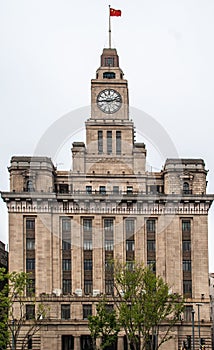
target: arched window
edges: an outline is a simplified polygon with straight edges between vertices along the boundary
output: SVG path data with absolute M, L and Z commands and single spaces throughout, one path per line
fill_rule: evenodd
M 188 184 L 188 182 L 184 182 L 183 185 L 183 193 L 186 194 L 190 194 L 189 182 Z
M 33 192 L 34 191 L 33 184 L 32 180 L 28 180 L 27 183 L 27 192 Z
M 115 73 L 113 72 L 104 72 L 103 74 L 103 78 L 106 79 L 115 79 Z

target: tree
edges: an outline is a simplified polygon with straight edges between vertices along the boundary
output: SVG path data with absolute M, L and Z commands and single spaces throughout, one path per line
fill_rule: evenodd
M 0 281 L 7 281 L 2 291 L 0 291 L 0 315 L 2 315 L 0 321 L 0 349 L 5 349 L 8 347 L 13 350 L 17 350 L 17 344 L 19 344 L 19 348 L 23 350 L 29 347 L 29 345 L 32 341 L 33 335 L 38 332 L 42 325 L 42 321 L 45 317 L 48 310 L 47 305 L 37 302 L 35 297 L 32 292 L 29 274 L 24 272 L 16 272 L 6 273 L 4 268 L 0 268 Z M 30 300 L 26 297 L 26 288 L 31 295 Z
M 109 304 L 105 295 L 99 302 L 96 307 L 97 314 L 94 316 L 88 316 L 88 326 L 91 333 L 93 344 L 94 349 L 98 349 L 96 343 L 97 338 L 101 338 L 101 342 L 100 349 L 104 349 L 108 346 L 112 345 L 116 341 L 118 333 L 120 330 L 120 326 L 118 322 L 116 312 L 112 306 L 114 305 Z
M 170 331 L 179 319 L 184 306 L 183 298 L 177 293 L 171 293 L 170 287 L 165 283 L 161 277 L 156 277 L 153 271 L 149 267 L 145 267 L 140 263 L 134 263 L 131 269 L 129 265 L 117 263 L 114 264 L 114 275 L 116 294 L 114 297 L 114 301 L 117 308 L 121 327 L 124 329 L 129 343 L 136 350 L 140 350 L 144 349 L 149 350 L 157 349 L 165 342 L 171 338 Z M 164 323 L 164 327 L 161 327 Z

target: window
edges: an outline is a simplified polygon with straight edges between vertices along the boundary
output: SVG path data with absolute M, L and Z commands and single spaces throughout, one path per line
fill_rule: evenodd
M 114 280 L 105 280 L 105 293 L 109 295 L 110 294 L 112 295 L 113 294 L 114 286 Z
M 155 220 L 154 220 L 150 219 L 152 220 L 147 220 L 146 223 L 147 233 L 150 232 L 155 233 Z
M 35 230 L 35 219 L 26 219 L 26 229 L 29 230 Z
M 126 261 L 126 266 L 129 271 L 130 269 L 130 271 L 134 269 L 134 262 L 132 261 Z
M 148 259 L 147 264 L 151 269 L 152 272 L 156 272 L 156 261 L 154 260 L 149 260 Z
M 88 270 L 91 271 L 92 269 L 92 260 L 90 259 L 85 259 L 84 262 L 84 270 Z
M 135 242 L 132 240 L 129 241 L 128 239 L 126 242 L 126 251 L 134 251 L 135 249 Z
M 27 296 L 31 296 L 35 294 L 35 279 L 29 279 L 29 281 L 26 287 L 26 294 Z
M 83 319 L 88 319 L 88 316 L 92 315 L 92 305 L 90 304 L 84 304 L 83 307 Z
M 192 294 L 192 281 L 190 280 L 184 280 L 183 283 L 183 294 L 186 295 L 191 296 Z
M 191 271 L 191 260 L 183 260 L 183 271 Z
M 184 309 L 184 321 L 191 322 L 192 318 L 192 313 L 193 307 L 190 305 L 186 305 Z
M 35 319 L 35 305 L 27 304 L 26 305 L 26 320 Z
M 62 262 L 62 270 L 65 271 L 71 271 L 71 260 L 69 259 L 63 259 Z
M 112 131 L 107 131 L 107 153 L 110 154 L 112 153 Z
M 134 234 L 135 232 L 135 220 L 133 219 L 127 219 L 126 218 L 125 223 L 126 237 L 128 237 Z
M 86 250 L 92 250 L 92 240 L 84 240 L 83 245 L 83 249 Z
M 68 184 L 59 184 L 59 192 L 62 193 L 69 193 L 69 189 Z
M 114 66 L 114 57 L 106 57 L 105 60 L 105 66 Z
M 118 194 L 119 192 L 119 186 L 113 186 L 113 192 L 114 194 Z
M 105 240 L 105 251 L 113 251 L 114 247 L 114 241 L 112 240 Z
M 63 279 L 62 283 L 63 285 L 63 294 L 67 294 L 71 293 L 71 279 Z
M 87 294 L 92 294 L 92 280 L 84 280 L 84 293 Z
M 104 230 L 109 232 L 113 232 L 113 219 L 104 219 Z
M 26 249 L 29 250 L 35 250 L 35 239 L 33 238 L 27 238 L 26 241 Z
M 61 304 L 61 319 L 67 320 L 70 319 L 70 304 Z
M 35 270 L 35 259 L 28 259 L 27 257 L 26 262 L 26 269 L 27 271 L 31 270 Z
M 81 335 L 80 340 L 80 345 L 81 343 L 80 348 L 82 350 L 89 350 L 93 349 L 93 343 L 92 339 L 90 335 Z
M 62 350 L 73 350 L 74 348 L 74 337 L 71 335 L 62 335 Z
M 103 78 L 106 79 L 114 79 L 115 77 L 115 73 L 113 72 L 104 72 L 103 74 Z
M 191 230 L 191 224 L 190 220 L 182 220 L 182 231 L 185 232 L 190 232 Z
M 116 154 L 119 155 L 121 154 L 121 131 L 116 131 Z
M 34 191 L 33 182 L 32 180 L 28 180 L 27 183 L 27 192 L 33 192 Z
M 92 194 L 92 186 L 86 186 L 86 193 L 88 194 Z
M 191 251 L 191 241 L 187 240 L 189 241 L 183 241 L 182 244 L 183 248 L 183 252 L 187 252 Z
M 147 240 L 147 251 L 155 251 L 156 249 L 156 244 L 155 240 Z
M 133 192 L 133 187 L 131 186 L 127 186 L 127 194 L 132 194 Z
M 83 231 L 86 232 L 91 232 L 92 230 L 92 219 L 83 219 Z
M 62 231 L 65 232 L 71 232 L 71 220 L 69 219 L 63 219 L 62 222 Z
M 104 186 L 100 186 L 99 189 L 99 193 L 105 195 L 106 193 L 106 187 Z
M 188 182 L 184 182 L 183 185 L 183 194 L 191 194 L 190 187 L 189 188 L 189 183 Z
M 112 261 L 108 260 L 110 261 L 106 260 L 108 261 L 105 261 L 105 270 L 106 272 L 110 272 L 113 273 L 114 269 L 114 265 Z
M 66 240 L 63 240 L 62 243 L 62 250 L 70 250 L 71 248 L 71 244 L 70 239 Z
M 98 152 L 99 154 L 103 153 L 103 131 L 100 131 L 99 129 L 98 134 Z

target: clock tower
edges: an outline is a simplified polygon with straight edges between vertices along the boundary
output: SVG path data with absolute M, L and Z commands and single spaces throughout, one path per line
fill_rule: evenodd
M 91 118 L 96 120 L 100 119 L 117 120 L 128 120 L 128 84 L 126 79 L 125 81 L 123 72 L 119 66 L 119 58 L 116 49 L 109 48 L 105 48 L 101 56 L 101 64 L 96 73 L 96 79 L 92 79 L 91 84 Z

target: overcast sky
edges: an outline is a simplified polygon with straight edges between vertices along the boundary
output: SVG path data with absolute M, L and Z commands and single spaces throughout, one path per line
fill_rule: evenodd
M 9 190 L 9 185 L 7 168 L 12 155 L 29 155 L 33 154 L 38 142 L 53 123 L 69 112 L 90 105 L 90 80 L 95 77 L 96 70 L 99 66 L 102 49 L 108 46 L 108 9 L 109 1 L 103 0 L 59 0 L 0 0 L 0 102 L 1 124 L 0 173 L 0 190 Z M 204 158 L 208 172 L 208 193 L 214 193 L 214 159 L 213 155 L 214 109 L 214 70 L 213 66 L 214 58 L 213 38 L 214 34 L 214 0 L 112 0 L 111 6 L 122 11 L 122 18 L 112 18 L 112 45 L 117 48 L 121 66 L 129 83 L 130 105 L 147 113 L 157 121 L 172 139 L 180 157 L 191 158 Z M 214 271 L 214 208 L 210 212 L 209 228 L 210 256 L 210 271 Z M 0 239 L 7 243 L 7 219 L 5 205 L 1 200 L 0 209 Z M 64 158 L 60 161 L 61 150 L 53 161 L 61 168 L 69 169 L 70 165 Z M 66 140 L 66 158 L 70 159 L 71 140 Z M 135 121 L 134 112 L 131 118 Z M 159 166 L 155 164 L 154 169 Z

